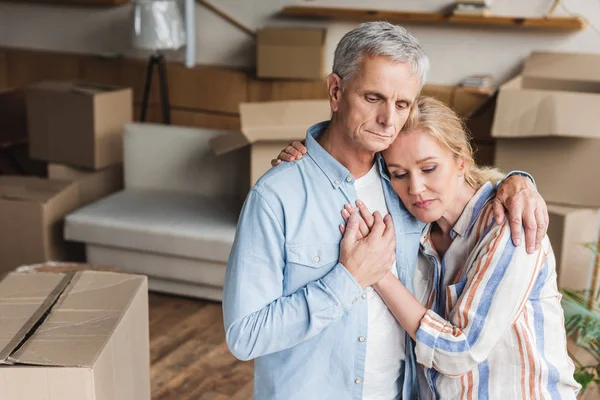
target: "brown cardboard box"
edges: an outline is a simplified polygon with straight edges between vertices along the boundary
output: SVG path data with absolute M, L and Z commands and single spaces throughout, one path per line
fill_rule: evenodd
M 600 207 L 600 187 L 597 173 L 600 169 L 600 126 L 597 115 L 600 108 L 600 92 L 594 93 L 576 91 L 585 87 L 593 89 L 600 83 L 600 74 L 589 70 L 586 63 L 600 63 L 600 55 L 555 54 L 548 55 L 533 54 L 527 61 L 523 76 L 518 77 L 501 86 L 498 96 L 491 136 L 499 138 L 496 149 L 496 165 L 504 170 L 521 169 L 532 174 L 537 182 L 538 189 L 547 201 L 579 206 Z M 578 78 L 576 71 L 580 71 L 582 79 Z
M 425 84 L 421 91 L 421 95 L 426 96 L 433 97 L 453 108 L 456 113 L 462 117 L 467 117 L 486 101 L 491 96 L 495 89 L 483 90 L 480 91 L 465 87 L 444 85 L 430 84 Z
M 25 141 L 21 142 L 0 144 L 0 175 L 17 175 L 36 176 L 46 178 L 47 176 L 47 162 L 33 159 L 29 156 L 29 147 L 28 142 Z
M 217 137 L 211 141 L 211 146 L 215 154 L 219 155 L 250 146 L 250 162 L 249 175 L 250 187 L 271 167 L 270 161 L 286 146 L 293 140 L 303 140 L 306 136 L 307 129 L 312 125 L 320 121 L 329 120 L 331 111 L 328 100 L 301 100 L 297 101 L 287 101 L 256 103 L 240 103 L 241 125 L 241 131 Z M 245 187 L 241 190 L 244 197 L 249 187 Z
M 547 138 L 543 139 L 501 139 L 496 142 L 495 159 L 495 165 L 503 171 L 520 170 L 526 171 L 534 177 L 538 189 L 546 201 L 577 206 L 592 207 L 600 207 L 600 177 L 598 173 L 600 169 L 600 140 L 596 139 L 561 138 Z
M 557 265 L 558 282 L 560 287 L 576 290 L 590 289 L 591 276 L 594 260 L 594 253 L 583 245 L 587 243 L 597 243 L 600 229 L 600 210 L 596 209 L 572 207 L 555 204 L 547 204 L 550 217 L 550 222 L 548 230 L 548 236 L 551 242 L 555 256 Z
M 271 28 L 260 29 L 257 34 L 257 76 L 261 78 L 274 78 L 318 80 L 323 79 L 326 75 L 324 68 L 324 47 L 326 31 L 321 29 Z
M 600 126 L 597 115 L 600 105 L 600 69 L 590 70 L 589 64 L 600 66 L 600 55 L 548 53 L 535 53 L 526 61 L 523 74 L 502 85 L 499 92 L 492 132 L 492 136 L 505 138 L 514 137 L 547 137 L 554 136 L 567 137 L 600 138 Z
M 10 273 L 0 284 L 0 380 L 0 398 L 14 400 L 44 399 L 49 400 L 150 400 L 148 306 L 147 278 L 143 276 L 97 271 L 84 271 L 73 273 Z
M 600 93 L 600 55 L 596 54 L 578 53 L 546 52 L 533 52 L 527 59 L 524 65 L 522 73 L 523 79 L 523 87 L 532 89 L 543 88 L 547 90 L 568 91 L 595 93 Z
M 0 90 L 0 142 L 5 142 L 25 141 L 27 138 L 27 125 L 26 110 L 25 95 L 23 90 L 13 89 Z
M 79 206 L 82 207 L 93 202 L 123 189 L 123 170 L 122 165 L 117 165 L 109 167 L 96 171 L 92 171 L 80 169 L 58 164 L 48 164 L 48 178 L 54 180 L 72 181 L 77 183 L 79 195 Z
M 122 162 L 123 134 L 123 125 L 132 121 L 132 90 L 128 88 L 70 82 L 47 81 L 28 87 L 26 92 L 30 150 L 30 154 L 32 158 L 86 168 L 98 169 Z
M 494 140 L 491 135 L 491 131 L 493 122 L 497 98 L 497 93 L 487 98 L 466 116 L 465 121 L 466 126 L 472 137 L 475 141 L 490 141 Z
M 77 185 L 70 182 L 49 180 L 32 177 L 16 176 L 0 176 L 0 220 L 2 224 L 0 231 L 0 270 L 8 270 L 24 264 L 30 264 L 53 260 L 80 260 L 80 245 L 69 244 L 63 240 L 63 217 L 80 206 Z

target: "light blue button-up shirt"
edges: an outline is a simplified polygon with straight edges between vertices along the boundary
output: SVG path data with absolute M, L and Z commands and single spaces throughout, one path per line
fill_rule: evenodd
M 327 121 L 311 126 L 306 135 L 307 155 L 294 163 L 284 163 L 268 171 L 251 190 L 243 207 L 227 269 L 223 299 L 224 322 L 228 346 L 236 357 L 243 360 L 255 359 L 254 400 L 357 400 L 362 398 L 362 382 L 364 375 L 367 334 L 367 301 L 359 284 L 338 260 L 341 237 L 338 226 L 343 223 L 341 212 L 345 203 L 354 204 L 357 199 L 353 175 L 319 145 L 315 139 L 329 126 Z M 376 160 L 379 164 L 387 206 L 395 227 L 398 277 L 412 292 L 412 279 L 423 225 L 408 213 L 391 186 L 382 158 L 379 154 Z M 404 378 L 403 399 L 411 399 L 415 397 L 414 358 L 412 343 L 407 334 L 406 361 L 398 360 L 398 368 Z

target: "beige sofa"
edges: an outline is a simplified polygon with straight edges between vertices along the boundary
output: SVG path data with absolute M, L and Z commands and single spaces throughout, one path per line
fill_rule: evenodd
M 220 131 L 149 124 L 130 124 L 125 127 L 124 148 L 124 190 L 76 211 L 66 218 L 65 239 L 85 243 L 88 261 L 93 264 L 112 265 L 129 272 L 148 275 L 150 290 L 221 301 L 226 264 L 233 241 L 241 203 L 240 195 L 242 166 L 249 165 L 239 153 L 216 157 L 210 150 L 209 139 L 228 132 Z

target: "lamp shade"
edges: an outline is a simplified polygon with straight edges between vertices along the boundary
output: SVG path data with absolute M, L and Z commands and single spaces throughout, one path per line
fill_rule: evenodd
M 133 46 L 139 49 L 150 50 L 176 50 L 186 44 L 185 36 L 184 23 L 177 1 L 169 0 L 150 0 L 146 1 L 138 1 L 134 3 L 132 12 L 133 18 Z

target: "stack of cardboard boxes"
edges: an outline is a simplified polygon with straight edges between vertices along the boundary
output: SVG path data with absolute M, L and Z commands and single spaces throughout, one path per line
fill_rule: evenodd
M 549 204 L 550 218 L 549 235 L 556 255 L 559 283 L 562 287 L 574 289 L 592 289 L 593 253 L 583 245 L 587 243 L 598 244 L 600 217 L 600 130 L 598 115 L 600 108 L 600 55 L 582 54 L 548 53 L 533 53 L 526 61 L 522 74 L 502 86 L 499 91 L 491 135 L 498 139 L 496 146 L 495 163 L 502 170 L 523 170 L 532 174 L 536 181 L 539 191 Z
M 0 273 L 24 264 L 36 263 L 52 260 L 80 260 L 83 256 L 82 249 L 64 241 L 62 229 L 63 218 L 72 211 L 122 188 L 122 143 L 123 125 L 132 121 L 132 91 L 129 89 L 72 82 L 42 82 L 26 89 L 27 134 L 29 145 L 29 156 L 33 159 L 48 162 L 48 178 L 0 175 L 0 218 L 2 225 L 0 232 Z

